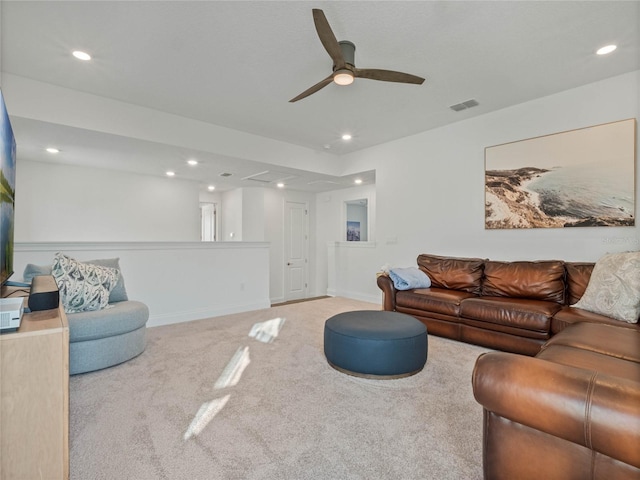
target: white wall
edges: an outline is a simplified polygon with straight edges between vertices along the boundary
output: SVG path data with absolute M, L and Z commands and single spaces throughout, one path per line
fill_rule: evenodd
M 306 202 L 309 206 L 309 261 L 308 266 L 310 274 L 308 296 L 317 296 L 326 294 L 326 283 L 319 289 L 316 281 L 315 270 L 317 266 L 316 250 L 315 195 L 311 193 L 259 187 L 248 187 L 222 192 L 222 213 L 221 218 L 223 241 L 269 241 L 269 272 L 270 298 L 272 303 L 282 302 L 285 298 L 284 285 L 284 270 L 285 266 L 284 251 L 285 205 L 286 201 Z M 230 237 L 230 232 L 234 232 L 234 238 Z M 326 271 L 326 266 L 321 268 Z
M 16 243 L 87 242 L 198 242 L 200 238 L 200 201 L 218 202 L 220 215 L 220 241 L 225 242 L 270 242 L 267 248 L 269 297 L 275 302 L 284 300 L 284 263 L 283 254 L 284 204 L 287 199 L 309 203 L 310 218 L 310 252 L 315 252 L 314 194 L 258 187 L 238 189 L 222 193 L 201 194 L 196 183 L 173 178 L 154 177 L 92 168 L 36 162 L 18 159 L 16 217 Z M 326 286 L 318 293 L 314 275 L 309 282 L 309 296 L 325 294 Z M 316 266 L 315 255 L 310 255 L 309 266 L 311 273 Z M 155 260 L 161 265 L 171 263 L 155 255 Z M 221 272 L 221 264 L 212 267 L 212 271 Z M 246 264 L 245 269 L 249 273 L 252 267 Z M 217 277 L 225 277 L 228 272 L 224 272 Z M 21 274 L 22 270 L 19 266 L 16 274 Z
M 376 169 L 376 248 L 359 249 L 337 244 L 333 268 L 339 269 L 338 279 L 343 285 L 338 285 L 334 293 L 358 297 L 379 297 L 374 272 L 385 263 L 397 266 L 414 265 L 419 253 L 482 257 L 504 260 L 562 259 L 572 261 L 594 261 L 608 251 L 640 250 L 640 225 L 633 227 L 590 227 L 558 229 L 484 230 L 484 147 L 630 118 L 638 118 L 640 113 L 640 70 L 439 128 L 352 154 L 345 158 L 348 173 L 371 169 Z M 335 209 L 322 193 L 318 201 L 318 222 L 332 232 L 331 239 L 336 240 L 338 229 L 335 216 L 328 222 L 320 211 L 326 206 Z M 319 242 L 317 254 L 320 265 L 326 257 L 326 247 Z M 636 215 L 638 211 L 638 186 L 640 182 L 636 178 Z M 636 176 L 640 175 L 636 158 Z
M 150 310 L 149 326 L 194 320 L 269 307 L 269 245 L 265 243 L 231 242 L 114 242 L 46 243 L 17 243 L 15 249 L 15 280 L 20 280 L 26 264 L 50 265 L 56 252 L 61 251 L 81 261 L 102 258 L 118 257 L 129 299 L 145 302 Z
M 199 201 L 205 203 L 214 203 L 221 207 L 222 203 L 222 193 L 218 192 L 200 192 L 199 195 Z
M 15 242 L 101 241 L 198 241 L 200 237 L 200 222 L 198 206 L 198 184 L 183 180 L 139 175 L 114 171 L 29 161 L 21 159 L 18 151 L 16 182 L 16 213 Z
M 378 294 L 363 290 L 371 275 L 375 276 L 381 264 L 366 262 L 358 263 L 356 259 L 363 255 L 367 257 L 376 251 L 375 245 L 378 238 L 377 223 L 377 185 L 365 185 L 316 194 L 316 266 L 315 285 L 319 294 L 340 295 L 367 301 L 378 301 Z M 345 230 L 346 222 L 346 214 L 345 201 L 367 198 L 368 206 L 369 242 L 346 242 Z M 336 247 L 351 254 L 346 256 L 341 255 L 336 258 Z
M 242 241 L 242 224 L 243 202 L 242 189 L 236 189 L 227 191 L 222 194 L 223 201 L 222 208 L 221 225 L 222 235 L 220 238 L 221 241 Z
M 265 240 L 265 213 L 264 196 L 265 189 L 259 187 L 241 188 L 243 198 L 242 202 L 243 206 L 242 213 L 242 241 L 261 241 Z

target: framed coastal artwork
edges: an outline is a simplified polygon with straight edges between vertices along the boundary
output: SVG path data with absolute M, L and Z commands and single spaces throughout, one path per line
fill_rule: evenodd
M 635 226 L 635 201 L 636 119 L 629 119 L 485 148 L 485 229 L 495 229 L 619 226 Z
M 361 235 L 360 222 L 354 221 L 347 221 L 347 241 L 361 241 Z

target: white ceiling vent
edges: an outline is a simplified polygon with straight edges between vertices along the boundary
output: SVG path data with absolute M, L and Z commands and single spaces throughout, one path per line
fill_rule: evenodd
M 322 184 L 328 185 L 326 184 L 333 185 L 342 185 L 338 182 L 337 182 L 329 180 L 316 180 L 308 182 L 308 185 L 324 185 Z
M 475 99 L 471 99 L 464 102 L 458 104 L 452 105 L 448 107 L 457 112 L 460 111 L 480 105 L 479 104 Z
M 224 172 L 219 174 L 220 177 L 229 177 L 233 175 L 230 173 Z
M 272 171 L 265 171 L 259 173 L 253 174 L 242 178 L 242 180 L 249 180 L 264 183 L 270 183 L 278 181 L 289 180 L 296 177 L 282 172 Z

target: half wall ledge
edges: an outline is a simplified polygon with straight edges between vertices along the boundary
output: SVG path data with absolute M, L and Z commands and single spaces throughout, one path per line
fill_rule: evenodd
M 14 273 L 13 280 L 20 281 L 25 267 L 29 263 L 41 265 L 50 264 L 56 252 L 62 252 L 81 261 L 102 258 L 119 258 L 122 271 L 125 278 L 127 291 L 130 296 L 145 303 L 150 309 L 148 327 L 188 321 L 269 307 L 269 242 L 33 242 L 17 242 L 15 246 Z

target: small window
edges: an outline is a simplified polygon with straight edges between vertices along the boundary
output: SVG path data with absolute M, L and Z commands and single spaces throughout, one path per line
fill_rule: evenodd
M 367 242 L 369 230 L 368 221 L 368 199 L 357 199 L 355 200 L 350 200 L 345 202 L 346 210 L 346 241 L 356 241 Z

